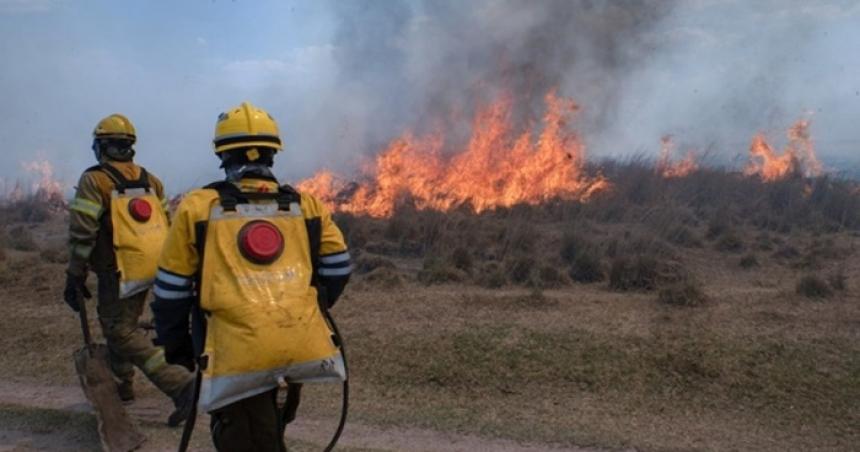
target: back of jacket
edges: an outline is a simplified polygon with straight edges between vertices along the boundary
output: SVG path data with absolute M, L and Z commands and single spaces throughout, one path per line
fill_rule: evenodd
M 69 272 L 75 274 L 83 274 L 88 267 L 97 273 L 115 272 L 117 268 L 113 244 L 110 209 L 111 201 L 111 193 L 115 188 L 115 181 L 97 165 L 86 170 L 82 175 L 78 183 L 75 196 L 70 205 L 69 248 L 70 259 Z M 105 163 L 115 168 L 128 180 L 137 180 L 141 175 L 142 168 L 132 162 L 109 161 Z M 149 172 L 148 179 L 166 212 L 167 202 L 161 181 Z

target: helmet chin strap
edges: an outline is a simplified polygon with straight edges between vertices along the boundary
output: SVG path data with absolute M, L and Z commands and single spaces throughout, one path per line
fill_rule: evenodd
M 260 163 L 243 163 L 241 164 L 225 166 L 226 179 L 230 182 L 237 182 L 246 177 L 257 177 L 271 179 L 275 179 L 270 167 L 266 164 Z

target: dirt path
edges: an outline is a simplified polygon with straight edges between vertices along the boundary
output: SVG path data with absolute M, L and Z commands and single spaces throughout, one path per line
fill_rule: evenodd
M 97 443 L 94 430 L 96 425 L 90 414 L 90 408 L 78 386 L 45 386 L 0 380 L 0 451 L 63 450 L 91 450 Z M 584 448 L 564 448 L 535 444 L 521 444 L 507 440 L 483 438 L 478 436 L 447 433 L 423 429 L 396 429 L 349 422 L 339 444 L 339 449 L 347 450 L 424 451 L 489 451 L 512 452 L 563 451 L 594 452 L 598 449 Z M 150 439 L 142 451 L 173 450 L 178 441 L 179 431 L 163 427 L 163 419 L 172 407 L 166 399 L 144 395 L 127 409 Z M 291 441 L 300 441 L 302 450 L 316 450 L 322 436 L 319 432 L 329 432 L 333 427 L 329 421 L 303 418 L 290 425 L 288 436 Z M 208 416 L 200 416 L 196 423 L 194 450 L 208 450 Z

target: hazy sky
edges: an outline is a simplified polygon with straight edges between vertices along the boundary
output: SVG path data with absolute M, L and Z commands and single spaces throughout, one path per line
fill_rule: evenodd
M 287 150 L 278 157 L 277 170 L 289 182 L 308 175 L 321 166 L 348 169 L 419 118 L 414 112 L 434 94 L 424 85 L 444 86 L 445 64 L 455 61 L 468 71 L 476 53 L 495 40 L 515 40 L 540 23 L 541 0 L 520 4 L 515 0 L 435 1 L 232 1 L 0 0 L 0 137 L 4 146 L 0 179 L 20 178 L 21 162 L 43 156 L 54 162 L 58 175 L 70 185 L 92 161 L 91 130 L 100 118 L 116 111 L 128 115 L 138 129 L 137 160 L 164 179 L 171 193 L 201 185 L 221 176 L 210 144 L 215 118 L 223 110 L 246 99 L 270 111 L 280 124 Z M 612 69 L 613 108 L 594 103 L 609 102 L 599 88 L 608 75 L 606 65 L 578 64 L 560 83 L 560 92 L 583 103 L 583 132 L 591 156 L 623 155 L 638 152 L 657 153 L 661 134 L 672 133 L 682 145 L 713 149 L 726 160 L 744 152 L 752 134 L 762 129 L 778 140 L 792 121 L 812 111 L 814 137 L 824 158 L 855 160 L 860 146 L 860 1 L 811 2 L 764 0 L 692 0 L 664 3 L 646 28 L 629 35 L 613 58 L 632 62 Z M 479 42 L 472 53 L 461 53 L 471 40 L 444 39 L 453 27 L 473 27 Z M 601 111 L 599 128 L 587 115 Z M 592 58 L 587 51 L 576 56 L 582 62 Z M 352 70 L 361 76 L 350 80 Z

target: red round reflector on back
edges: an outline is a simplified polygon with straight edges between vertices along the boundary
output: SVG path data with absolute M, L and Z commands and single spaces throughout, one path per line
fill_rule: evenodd
M 280 231 L 272 224 L 263 220 L 257 220 L 249 223 L 242 227 L 239 233 L 238 242 L 241 254 L 247 259 L 253 262 L 261 264 L 268 264 L 273 262 L 281 255 L 284 245 L 283 237 Z
M 130 201 L 128 205 L 129 213 L 136 221 L 141 222 L 147 222 L 151 218 L 152 212 L 152 207 L 149 202 L 143 199 L 139 198 L 135 198 Z

